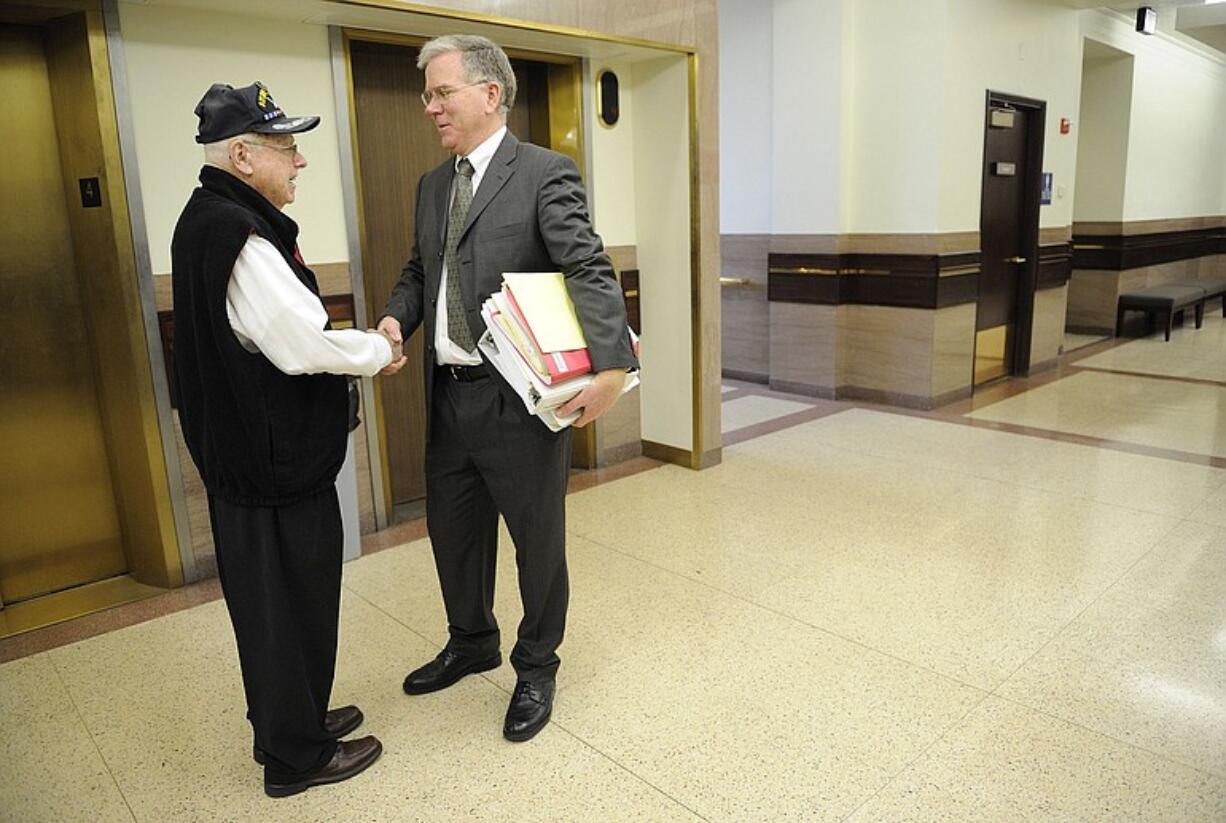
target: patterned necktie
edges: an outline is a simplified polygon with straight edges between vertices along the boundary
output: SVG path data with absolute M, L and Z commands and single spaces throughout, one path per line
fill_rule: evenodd
M 449 338 L 465 352 L 472 352 L 475 346 L 466 317 L 460 283 L 460 268 L 458 264 L 457 246 L 473 196 L 472 177 L 475 169 L 467 159 L 462 159 L 458 162 L 454 193 L 449 215 L 445 247 L 447 318 Z

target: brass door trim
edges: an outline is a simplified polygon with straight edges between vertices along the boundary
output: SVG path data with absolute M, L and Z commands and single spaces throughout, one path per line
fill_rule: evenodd
M 696 470 L 703 468 L 706 449 L 705 415 L 702 395 L 703 381 L 703 328 L 702 323 L 704 303 L 702 290 L 701 183 L 699 96 L 699 58 L 697 52 L 688 52 L 688 95 L 689 136 L 688 147 L 690 198 L 690 253 L 691 265 L 690 280 L 691 362 L 692 448 L 689 467 Z M 717 442 L 716 449 L 722 448 L 722 435 L 716 426 L 715 438 Z M 720 380 L 713 381 L 714 389 L 718 391 Z
M 696 47 L 612 34 L 597 31 L 467 11 L 441 8 L 396 0 L 329 0 L 337 5 L 389 10 L 405 14 L 460 21 L 482 23 L 509 29 L 559 35 L 564 37 L 602 42 L 691 55 L 696 54 Z
M 354 39 L 408 45 L 422 45 L 427 38 L 339 29 L 343 55 L 345 90 L 343 110 L 341 97 L 337 98 L 338 124 L 342 120 L 348 123 L 347 137 L 349 152 L 342 151 L 342 163 L 352 161 L 351 180 L 353 203 L 346 205 L 346 216 L 352 212 L 356 220 L 356 239 L 351 239 L 351 255 L 356 242 L 359 253 L 356 261 L 350 260 L 351 277 L 355 279 L 353 294 L 362 293 L 365 312 L 359 318 L 368 326 L 371 320 L 370 307 L 378 304 L 372 292 L 373 283 L 365 278 L 363 262 L 369 255 L 363 193 L 351 46 Z M 387 528 L 394 507 L 385 415 L 382 414 L 383 404 L 382 381 L 364 377 L 363 386 L 372 389 L 364 396 L 373 400 L 364 405 L 373 408 L 374 438 L 368 433 L 367 440 L 372 476 L 377 474 L 382 494 L 372 487 L 372 497 L 376 510 L 376 528 Z M 371 409 L 367 409 L 368 423 L 371 419 Z M 348 198 L 349 185 L 343 190 Z M 334 82 L 338 83 L 334 64 Z
M 166 367 L 157 318 L 158 307 L 149 247 L 126 65 L 126 54 L 120 24 L 118 0 L 102 0 L 102 16 L 111 71 L 110 75 L 124 187 L 127 195 L 127 209 L 136 279 L 144 322 L 145 337 L 169 500 L 170 516 L 174 529 L 183 584 L 202 579 L 195 559 L 181 465 L 175 437 Z
M 790 275 L 836 276 L 840 275 L 840 270 L 836 269 L 812 267 L 770 267 L 767 274 Z
M 336 117 L 343 206 L 346 221 L 350 291 L 354 304 L 354 321 L 364 327 L 368 326 L 370 300 L 363 267 L 364 217 L 362 213 L 361 180 L 358 167 L 355 105 L 349 47 L 349 42 L 341 28 L 332 26 L 328 29 Z M 381 382 L 371 377 L 361 377 L 362 412 L 366 425 L 365 445 L 372 488 L 371 494 L 376 530 L 381 530 L 389 526 L 391 506 L 390 469 L 387 463 L 386 436 L 382 411 Z

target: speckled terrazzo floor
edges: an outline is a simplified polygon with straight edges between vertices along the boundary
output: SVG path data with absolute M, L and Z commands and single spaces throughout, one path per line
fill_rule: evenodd
M 213 602 L 0 665 L 0 820 L 406 820 L 1096 820 L 1223 821 L 1226 809 L 1226 468 L 870 409 L 847 408 L 730 446 L 720 466 L 698 473 L 666 465 L 575 493 L 569 500 L 572 606 L 554 722 L 533 742 L 514 746 L 500 739 L 501 718 L 515 678 L 508 665 L 437 694 L 410 699 L 399 690 L 404 673 L 434 654 L 446 635 L 428 543 L 420 540 L 363 557 L 345 567 L 340 661 L 333 704 L 358 702 L 386 749 L 379 764 L 352 781 L 276 802 L 265 797 L 250 752 L 236 658 L 223 604 Z M 503 552 L 496 608 L 508 638 L 518 618 L 514 562 Z M 1042 396 L 1029 407 L 1047 428 L 1065 421 Z M 1192 404 L 1206 384 L 1186 393 L 1175 382 L 1166 396 Z M 1073 375 L 1049 384 L 1066 398 L 1079 387 Z M 1019 402 L 1008 413 L 1025 425 L 1027 405 Z

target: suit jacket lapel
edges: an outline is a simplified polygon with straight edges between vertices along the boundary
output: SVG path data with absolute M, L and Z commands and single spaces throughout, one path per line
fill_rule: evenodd
M 439 241 L 441 248 L 446 246 L 446 237 L 450 204 L 450 195 L 455 174 L 455 161 L 454 157 L 440 168 L 439 180 L 434 195 L 434 214 L 438 216 L 440 231 Z
M 476 219 L 506 183 L 514 172 L 513 164 L 517 156 L 518 139 L 508 130 L 486 169 L 467 214 L 461 240 L 473 224 Z
M 446 241 L 447 220 L 449 205 L 449 195 L 455 171 L 454 158 L 429 173 L 423 184 L 425 188 L 421 204 L 422 208 L 433 208 L 433 215 L 418 215 L 417 225 L 423 228 L 432 227 L 438 235 L 438 249 L 444 249 Z M 423 261 L 426 274 L 426 284 L 427 294 L 431 296 L 437 295 L 440 283 L 441 259 L 437 264 L 433 261 Z M 432 218 L 434 225 L 429 225 Z

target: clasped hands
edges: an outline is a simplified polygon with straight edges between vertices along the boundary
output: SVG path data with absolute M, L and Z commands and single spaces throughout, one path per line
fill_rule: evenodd
M 391 348 L 392 356 L 392 363 L 379 373 L 384 374 L 391 374 L 400 369 L 406 360 L 403 350 L 403 340 L 398 323 L 391 318 L 385 318 L 375 330 L 368 330 L 368 333 L 380 335 L 386 340 Z M 394 325 L 394 330 L 388 325 L 388 321 Z M 395 369 L 389 371 L 394 365 Z

